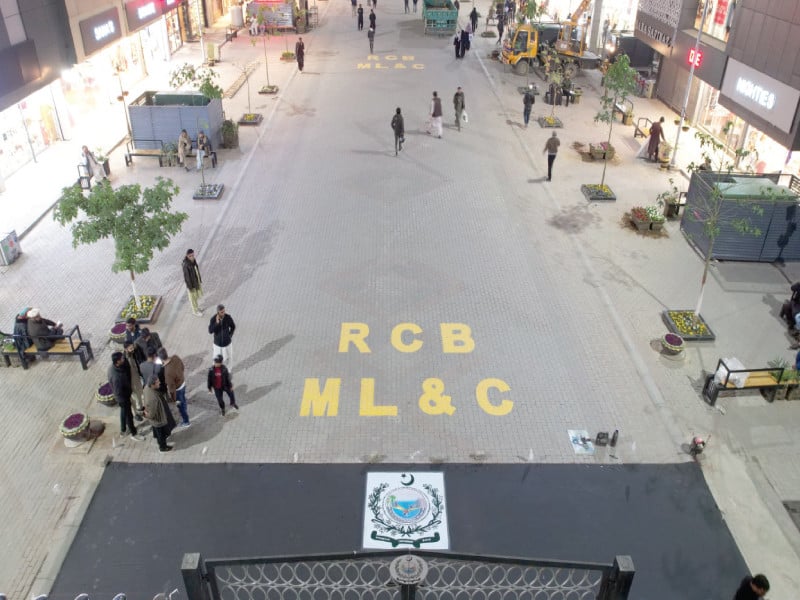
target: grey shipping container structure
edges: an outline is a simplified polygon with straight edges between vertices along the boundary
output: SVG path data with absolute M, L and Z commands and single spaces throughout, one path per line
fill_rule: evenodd
M 176 143 L 182 129 L 186 129 L 191 139 L 196 139 L 199 130 L 203 130 L 211 141 L 213 149 L 221 146 L 221 125 L 224 118 L 221 99 L 210 99 L 197 92 L 179 92 L 173 91 L 159 92 L 147 91 L 128 105 L 133 140 L 161 140 L 164 144 Z M 138 148 L 148 148 L 148 143 L 136 143 Z M 150 144 L 154 148 L 158 148 L 157 144 Z
M 681 229 L 702 255 L 706 257 L 711 241 L 704 230 L 703 215 L 713 189 L 718 190 L 721 203 L 719 229 L 712 252 L 712 259 L 765 262 L 800 260 L 800 234 L 798 230 L 798 198 L 796 181 L 793 177 L 791 187 L 779 184 L 780 174 L 758 175 L 743 173 L 722 173 L 706 171 L 696 171 L 692 175 L 687 195 L 687 202 L 681 222 Z M 757 230 L 757 234 L 738 231 L 734 225 L 738 220 Z

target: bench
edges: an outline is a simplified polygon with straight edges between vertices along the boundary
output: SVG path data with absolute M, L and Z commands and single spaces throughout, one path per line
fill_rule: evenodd
M 197 140 L 192 138 L 191 143 L 191 149 L 186 155 L 187 158 L 196 156 L 197 144 Z M 212 149 L 205 155 L 211 158 L 212 168 L 216 168 L 217 164 L 217 153 Z
M 7 350 L 4 343 L 2 353 L 6 367 L 11 367 L 10 356 L 18 356 L 24 369 L 28 369 L 29 358 L 33 356 L 40 356 L 46 358 L 52 355 L 67 355 L 78 356 L 84 370 L 88 370 L 88 361 L 94 359 L 91 343 L 83 339 L 77 324 L 69 332 L 59 335 L 47 336 L 47 338 L 54 341 L 54 345 L 47 350 L 39 350 L 34 344 L 21 353 L 18 349 Z M 6 340 L 15 339 L 27 336 L 12 335 L 14 336 L 6 336 Z
M 126 149 L 125 160 L 126 166 L 131 166 L 134 156 L 141 157 L 148 157 L 157 158 L 159 163 L 159 167 L 163 167 L 164 151 L 164 144 L 162 140 L 158 140 L 134 138 L 126 142 Z
M 652 126 L 652 122 L 649 118 L 645 117 L 641 117 L 636 120 L 634 134 L 634 138 L 642 137 L 645 138 L 649 138 L 650 134 L 650 130 Z
M 619 113 L 623 124 L 631 124 L 633 111 L 633 102 L 628 99 L 623 100 L 623 101 L 615 103 L 612 109 L 612 118 L 617 113 Z
M 771 367 L 752 369 L 731 369 L 725 364 L 724 359 L 720 359 L 715 373 L 722 367 L 727 372 L 724 378 L 718 383 L 714 381 L 715 375 L 711 374 L 706 376 L 702 392 L 704 398 L 711 406 L 715 405 L 719 393 L 747 389 L 759 389 L 770 403 L 774 400 L 777 388 L 785 384 L 780 384 L 784 369 L 779 367 Z M 730 380 L 731 376 L 740 373 L 747 375 L 743 386 L 738 387 Z

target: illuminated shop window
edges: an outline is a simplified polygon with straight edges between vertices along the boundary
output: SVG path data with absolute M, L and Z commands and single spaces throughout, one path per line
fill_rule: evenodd
M 695 28 L 699 28 L 702 18 L 705 3 L 708 2 L 709 6 L 704 25 L 703 32 L 717 39 L 722 40 L 727 42 L 735 6 L 735 0 L 699 0 L 697 10 L 695 24 Z

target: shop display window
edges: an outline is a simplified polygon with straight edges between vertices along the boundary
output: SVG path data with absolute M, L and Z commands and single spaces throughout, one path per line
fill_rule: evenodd
M 705 3 L 709 3 L 708 10 L 703 27 L 703 32 L 717 39 L 727 42 L 735 6 L 735 0 L 699 0 L 697 10 L 694 28 L 699 28 L 702 19 Z

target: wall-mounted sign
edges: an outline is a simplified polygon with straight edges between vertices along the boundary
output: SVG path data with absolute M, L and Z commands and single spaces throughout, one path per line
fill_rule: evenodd
M 688 57 L 688 62 L 689 66 L 694 65 L 695 68 L 699 68 L 702 65 L 703 51 L 699 49 L 695 49 L 694 47 L 689 50 Z
M 166 13 L 171 10 L 175 8 L 180 4 L 180 0 L 164 0 L 164 3 L 163 12 Z
M 635 24 L 635 36 L 653 48 L 661 54 L 668 55 L 674 44 L 675 29 L 652 16 L 641 13 L 637 13 Z
M 86 56 L 90 55 L 122 37 L 119 15 L 117 7 L 113 7 L 88 19 L 80 21 L 79 24 L 84 52 Z
M 788 134 L 791 130 L 800 97 L 799 91 L 752 68 L 729 57 L 721 88 L 721 94 Z
M 666 25 L 671 29 L 675 29 L 678 25 L 678 18 L 681 12 L 682 4 L 682 0 L 639 0 L 637 12 L 637 15 L 645 14 L 655 18 L 657 20 Z
M 129 32 L 135 31 L 145 26 L 159 18 L 162 14 L 162 5 L 161 0 L 134 0 L 125 3 L 125 8 Z

